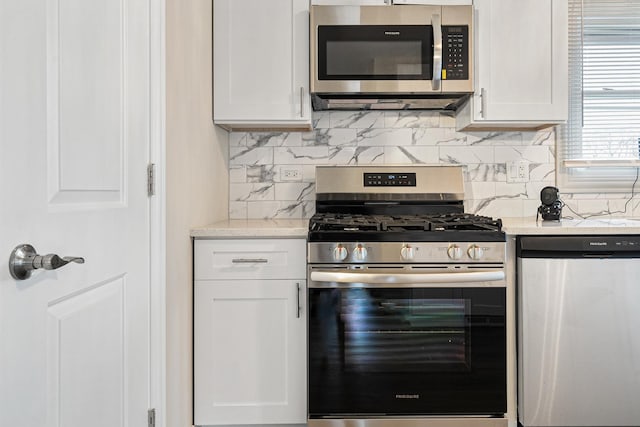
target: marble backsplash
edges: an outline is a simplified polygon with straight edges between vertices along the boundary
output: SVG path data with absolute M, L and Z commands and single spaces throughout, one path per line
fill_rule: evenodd
M 287 218 L 308 218 L 314 213 L 315 179 L 315 165 L 415 164 L 439 165 L 462 165 L 465 173 L 465 211 L 495 217 L 522 217 L 535 216 L 541 188 L 555 184 L 555 133 L 553 129 L 534 132 L 456 132 L 454 118 L 430 112 L 318 112 L 314 113 L 314 132 L 234 132 L 230 133 L 229 164 L 230 171 L 229 214 L 230 219 Z M 627 194 L 606 195 L 602 194 L 562 195 L 568 206 L 563 213 L 574 217 L 609 216 L 632 216 L 635 209 L 640 215 L 639 200 Z M 528 182 L 507 182 L 507 164 L 520 160 L 527 161 L 529 177 Z

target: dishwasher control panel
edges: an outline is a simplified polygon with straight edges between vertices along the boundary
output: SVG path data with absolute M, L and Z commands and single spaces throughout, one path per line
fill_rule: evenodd
M 517 248 L 517 256 L 522 257 L 544 258 L 589 257 L 640 257 L 640 235 L 583 235 L 579 236 L 571 235 L 557 235 L 555 236 L 523 236 L 519 238 Z

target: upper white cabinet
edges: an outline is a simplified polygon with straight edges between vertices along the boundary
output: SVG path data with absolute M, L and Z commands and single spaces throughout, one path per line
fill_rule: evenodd
M 311 129 L 311 105 L 309 93 L 309 0 L 214 0 L 214 122 L 228 129 Z
M 568 8 L 566 0 L 523 0 L 515 1 L 493 0 L 474 0 L 476 41 L 475 52 L 476 75 L 474 97 L 457 115 L 457 128 L 466 130 L 511 128 L 532 129 L 545 127 L 566 121 L 568 112 L 568 49 L 567 18 Z

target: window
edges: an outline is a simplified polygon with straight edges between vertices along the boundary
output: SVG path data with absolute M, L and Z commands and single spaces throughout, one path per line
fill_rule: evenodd
M 558 181 L 563 191 L 589 192 L 612 191 L 630 191 L 637 178 L 640 165 L 640 0 L 569 0 L 569 118 L 567 124 L 560 127 L 558 150 Z

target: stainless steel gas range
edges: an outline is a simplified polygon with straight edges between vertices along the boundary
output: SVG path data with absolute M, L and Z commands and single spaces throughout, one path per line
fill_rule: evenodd
M 505 238 L 500 220 L 463 213 L 463 173 L 461 167 L 412 166 L 318 167 L 316 171 L 316 213 L 309 222 L 308 287 L 309 426 L 382 427 L 473 427 L 506 426 L 506 324 Z

